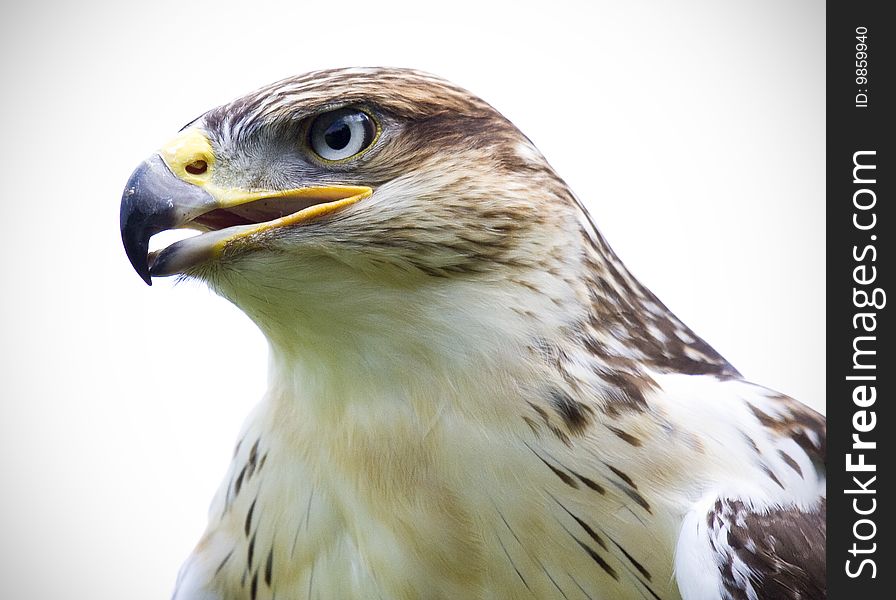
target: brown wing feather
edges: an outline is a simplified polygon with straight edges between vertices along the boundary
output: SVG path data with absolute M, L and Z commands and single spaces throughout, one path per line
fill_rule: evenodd
M 813 600 L 826 598 L 826 561 L 825 550 L 826 528 L 826 500 L 822 497 L 817 504 L 807 511 L 798 507 L 782 507 L 762 512 L 751 509 L 739 501 L 719 500 L 708 517 L 719 526 L 718 532 L 727 524 L 727 535 L 720 540 L 724 543 L 717 548 L 721 558 L 720 571 L 724 588 L 731 600 L 748 600 L 747 583 L 733 574 L 736 569 L 745 565 L 751 572 L 749 584 L 761 600 Z

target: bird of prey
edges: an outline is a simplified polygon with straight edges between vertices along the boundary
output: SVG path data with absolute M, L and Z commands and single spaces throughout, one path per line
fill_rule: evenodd
M 121 229 L 127 256 L 145 281 L 168 275 L 196 278 L 244 311 L 263 332 L 270 344 L 269 389 L 244 426 L 223 484 L 212 503 L 208 528 L 180 572 L 174 600 L 365 599 L 765 600 L 825 598 L 825 418 L 798 402 L 747 380 L 635 279 L 604 241 L 582 204 L 527 137 L 487 103 L 451 83 L 414 70 L 367 68 L 320 71 L 280 81 L 201 115 L 135 170 L 122 196 Z M 150 254 L 149 237 L 172 228 L 195 228 L 202 232 Z

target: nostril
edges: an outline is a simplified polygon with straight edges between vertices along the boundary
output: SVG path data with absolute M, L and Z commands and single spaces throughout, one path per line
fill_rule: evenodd
M 205 173 L 208 169 L 208 165 L 206 161 L 201 159 L 193 161 L 189 163 L 184 167 L 187 172 L 194 175 L 200 175 Z

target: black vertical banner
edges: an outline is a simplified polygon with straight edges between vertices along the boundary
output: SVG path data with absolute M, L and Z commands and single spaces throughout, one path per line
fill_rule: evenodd
M 885 3 L 841 2 L 827 3 L 827 321 L 828 521 L 827 550 L 829 599 L 896 599 L 896 532 L 893 515 L 896 510 L 896 370 L 892 349 L 896 336 L 896 290 L 893 286 L 896 264 L 892 251 L 896 228 L 896 216 L 893 179 L 896 175 L 893 138 L 896 133 L 896 100 L 892 93 L 892 81 L 896 73 L 893 51 L 896 23 L 883 15 Z

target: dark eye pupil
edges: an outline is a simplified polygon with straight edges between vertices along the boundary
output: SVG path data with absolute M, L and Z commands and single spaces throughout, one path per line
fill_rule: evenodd
M 351 138 L 351 130 L 348 124 L 343 119 L 338 119 L 327 128 L 324 134 L 325 141 L 330 148 L 334 150 L 341 150 L 347 146 Z
M 349 107 L 335 110 L 319 115 L 310 125 L 310 129 L 307 134 L 307 147 L 319 158 L 330 161 L 340 161 L 359 154 L 370 146 L 375 140 L 378 132 L 377 124 L 370 115 L 361 110 Z

